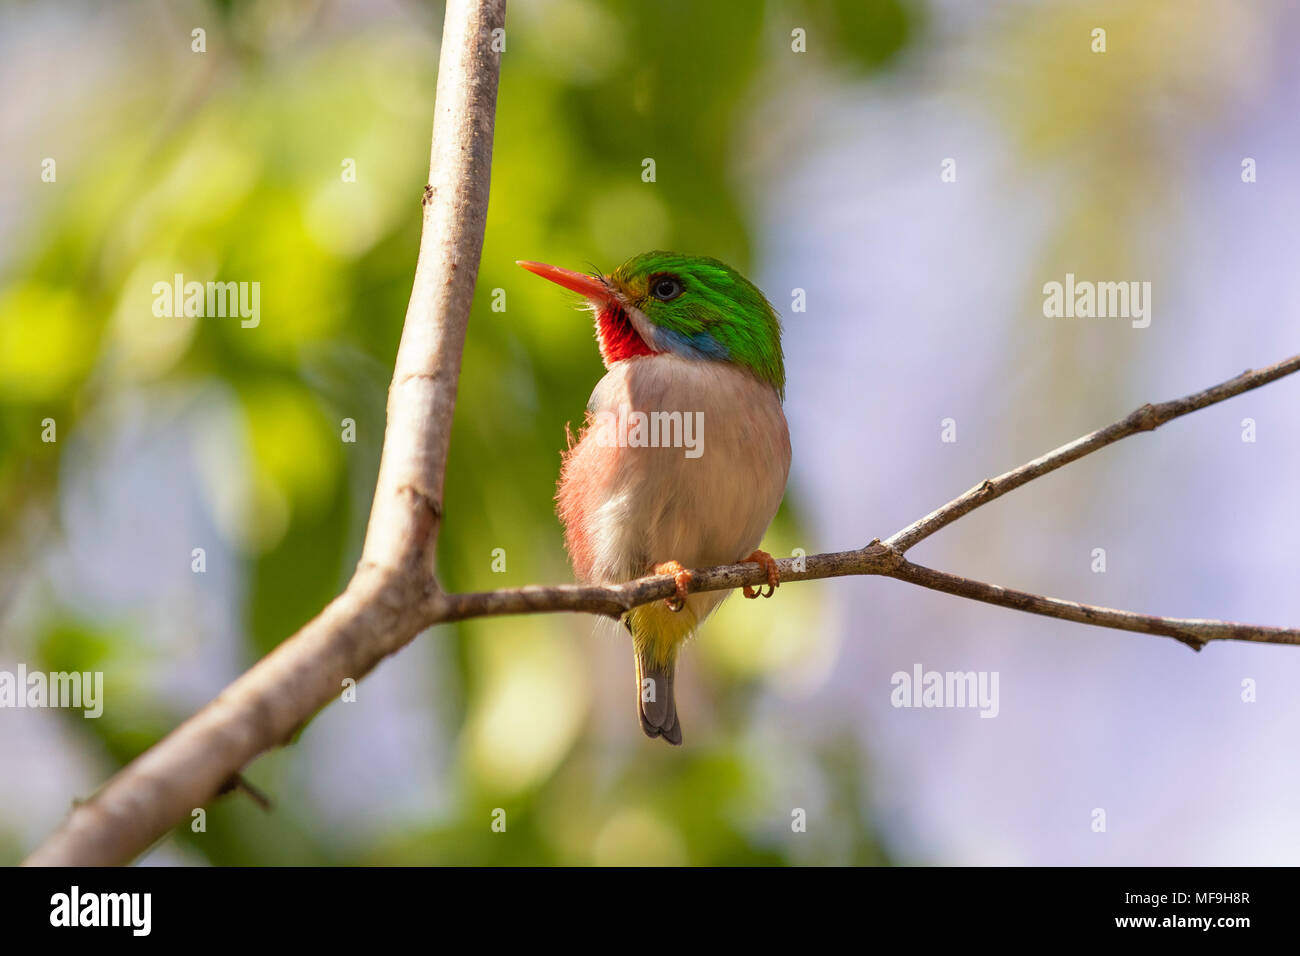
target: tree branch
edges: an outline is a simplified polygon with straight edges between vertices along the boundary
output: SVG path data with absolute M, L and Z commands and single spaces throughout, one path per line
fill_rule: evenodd
M 1002 587 L 931 569 L 903 560 L 888 576 L 934 590 L 1014 609 L 1064 620 L 1110 628 L 1171 637 L 1198 651 L 1209 641 L 1228 640 L 1281 644 L 1300 644 L 1300 629 L 1250 625 L 1224 621 L 1154 616 L 1083 604 Z
M 347 588 L 316 617 L 150 750 L 119 771 L 94 796 L 76 806 L 65 821 L 25 862 L 30 865 L 107 865 L 127 862 L 220 792 L 228 780 L 259 754 L 286 741 L 317 711 L 340 694 L 344 679 L 359 680 L 386 656 L 400 649 L 432 622 L 434 548 L 440 520 L 443 480 L 463 344 L 476 279 L 486 219 L 499 63 L 491 44 L 493 30 L 504 26 L 505 0 L 449 0 L 443 25 L 429 176 L 423 199 L 423 223 L 418 262 L 389 395 L 387 424 L 377 485 L 361 561 Z
M 1120 421 L 1075 440 L 1021 466 L 978 485 L 890 537 L 886 543 L 902 553 L 932 534 L 973 510 L 1032 480 L 1140 431 L 1150 431 L 1171 420 L 1212 405 L 1300 370 L 1300 354 L 1266 368 L 1246 371 L 1232 379 L 1178 399 L 1142 406 Z
M 440 623 L 477 617 L 535 613 L 580 611 L 599 614 L 617 619 L 634 607 L 673 596 L 676 586 L 671 575 L 652 575 L 621 584 L 605 586 L 564 585 L 538 586 L 456 594 L 440 593 L 434 599 L 434 617 Z M 889 574 L 902 558 L 877 541 L 860 550 L 830 553 L 777 561 L 782 583 L 854 575 Z M 767 583 L 766 573 L 757 564 L 744 563 L 692 570 L 691 592 L 713 591 Z

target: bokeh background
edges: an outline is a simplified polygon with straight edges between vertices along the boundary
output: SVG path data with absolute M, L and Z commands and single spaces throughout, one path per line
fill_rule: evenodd
M 1152 401 L 1183 394 L 1296 352 L 1300 296 L 1295 271 L 1300 212 L 1300 7 L 1266 0 L 636 2 L 632 0 L 510 0 L 487 236 L 457 409 L 439 560 L 445 585 L 464 590 L 570 579 L 552 499 L 564 437 L 602 372 L 588 320 L 564 293 L 514 268 L 516 257 L 607 269 L 650 247 L 700 252 L 732 262 L 765 289 L 785 319 L 794 464 L 787 500 L 764 546 L 775 553 L 847 549 L 887 535 L 977 482 Z M 19 861 L 83 797 L 312 616 L 346 581 L 357 559 L 378 463 L 386 390 L 415 262 L 442 14 L 439 4 L 392 1 L 159 2 L 9 4 L 0 9 L 0 594 L 0 669 L 103 670 L 106 702 L 98 721 L 64 710 L 0 710 L 0 864 Z M 872 578 L 784 586 L 772 602 L 728 601 L 685 655 L 679 689 L 685 748 L 645 740 L 634 720 L 627 644 L 580 615 L 472 621 L 427 633 L 246 775 L 276 801 L 270 814 L 242 796 L 214 802 L 202 834 L 181 826 L 142 859 L 147 864 L 321 863 L 1271 864 L 1300 862 L 1300 648 L 1216 645 L 1195 656 L 1173 641 L 1040 619 Z M 1144 612 L 1300 624 L 1295 488 L 1300 477 L 1300 381 L 1285 380 L 1103 451 L 984 508 L 916 548 L 915 560 L 1010 586 Z M 1152 323 L 1043 317 L 1042 285 L 1070 273 L 1089 280 L 1153 282 Z M 924 669 L 998 672 L 1000 714 L 892 708 L 890 675 Z M 151 286 L 180 272 L 188 279 L 261 282 L 261 321 L 153 316 Z M 493 809 L 507 811 L 507 833 L 491 832 Z M 57 420 L 57 442 L 41 442 L 44 418 Z

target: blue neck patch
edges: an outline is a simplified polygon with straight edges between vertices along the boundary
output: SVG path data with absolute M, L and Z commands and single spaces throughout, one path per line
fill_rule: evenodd
M 731 357 L 729 351 L 708 332 L 703 331 L 688 335 L 660 326 L 653 326 L 654 346 L 658 351 L 668 351 L 689 358 L 728 361 Z

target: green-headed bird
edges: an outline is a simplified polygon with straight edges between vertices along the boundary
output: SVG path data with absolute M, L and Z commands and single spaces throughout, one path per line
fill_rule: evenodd
M 785 377 L 778 316 L 759 289 L 729 266 L 712 258 L 656 251 L 634 257 L 608 275 L 588 275 L 525 260 L 518 265 L 584 296 L 595 315 L 596 336 L 607 373 L 595 387 L 588 405 L 585 426 L 564 455 L 556 500 L 575 574 L 588 583 L 613 584 L 655 573 L 674 574 L 678 593 L 664 603 L 637 607 L 623 618 L 635 646 L 638 715 L 645 734 L 680 745 L 682 734 L 674 697 L 674 674 L 680 646 L 729 592 L 687 593 L 691 568 L 749 561 L 765 567 L 770 597 L 779 582 L 775 560 L 758 546 L 783 497 L 792 456 L 782 405 Z M 745 597 L 757 597 L 760 591 L 746 586 Z

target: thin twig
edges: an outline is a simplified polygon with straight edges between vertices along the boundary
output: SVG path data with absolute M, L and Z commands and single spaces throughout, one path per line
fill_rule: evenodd
M 236 774 L 227 781 L 218 791 L 218 795 L 223 795 L 235 792 L 243 792 L 251 799 L 265 812 L 270 812 L 274 809 L 272 800 L 263 792 L 252 784 L 241 774 Z
M 863 549 L 777 561 L 782 583 L 842 576 L 885 576 L 933 590 L 1022 611 L 1095 626 L 1173 637 L 1196 651 L 1214 639 L 1279 644 L 1300 644 L 1300 629 L 1246 624 L 1225 621 L 1148 615 L 1084 604 L 1008 588 L 924 567 L 909 561 L 886 543 L 875 542 Z M 439 622 L 498 615 L 568 612 L 589 612 L 617 618 L 634 607 L 671 596 L 676 591 L 673 576 L 655 575 L 612 586 L 537 586 L 482 592 L 438 595 L 435 619 Z M 691 592 L 710 591 L 765 584 L 767 574 L 756 564 L 736 564 L 692 571 Z
M 1257 370 L 1248 370 L 1230 380 L 1186 396 L 1157 404 L 1146 404 L 1119 421 L 1073 441 L 997 477 L 985 481 L 888 538 L 885 543 L 903 554 L 930 535 L 977 508 L 1028 482 L 1122 439 L 1142 431 L 1150 431 L 1171 420 L 1212 405 L 1300 370 L 1300 354 L 1268 367 Z
M 1171 637 L 1198 651 L 1209 641 L 1226 640 L 1279 644 L 1300 644 L 1300 629 L 1251 625 L 1215 620 L 1193 619 L 1147 615 L 1078 603 L 998 586 L 931 569 L 903 560 L 888 576 L 931 589 L 1000 606 L 1074 622 L 1110 628 Z
M 652 575 L 621 584 L 605 586 L 562 585 L 525 587 L 484 592 L 438 593 L 434 599 L 433 617 L 439 623 L 483 616 L 580 611 L 618 618 L 632 608 L 674 595 L 676 585 L 671 575 Z M 862 549 L 777 560 L 782 583 L 854 575 L 889 574 L 901 558 L 877 542 Z M 722 590 L 767 583 L 766 573 L 758 564 L 743 563 L 693 570 L 690 592 Z

